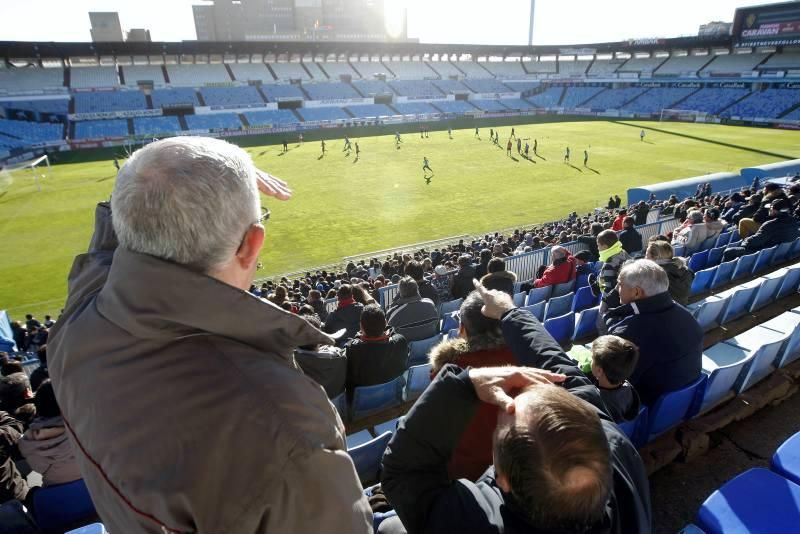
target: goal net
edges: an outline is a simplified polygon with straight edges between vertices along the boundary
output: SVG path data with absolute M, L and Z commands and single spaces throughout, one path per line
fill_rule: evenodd
M 44 155 L 30 160 L 13 163 L 0 164 L 0 191 L 7 191 L 16 180 L 27 180 L 36 186 L 37 191 L 41 191 L 41 182 L 50 177 L 50 164 L 48 155 Z
M 709 113 L 693 110 L 667 109 L 662 109 L 660 119 L 660 121 L 672 121 L 695 122 L 706 122 Z

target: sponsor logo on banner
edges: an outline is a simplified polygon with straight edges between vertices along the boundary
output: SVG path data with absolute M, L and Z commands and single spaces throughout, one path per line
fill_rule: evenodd
M 158 116 L 162 115 L 161 109 L 153 110 L 133 110 L 129 111 L 101 112 L 73 114 L 68 115 L 69 119 L 74 121 L 91 120 L 96 120 L 120 118 L 145 117 Z

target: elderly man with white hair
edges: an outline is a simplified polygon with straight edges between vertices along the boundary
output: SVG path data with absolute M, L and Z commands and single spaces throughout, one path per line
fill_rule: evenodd
M 651 405 L 660 395 L 687 385 L 700 376 L 703 344 L 703 331 L 690 312 L 675 302 L 669 294 L 669 276 L 656 262 L 645 259 L 625 263 L 618 276 L 617 289 L 622 305 L 607 312 L 603 317 L 609 334 L 619 336 L 636 344 L 640 349 L 639 361 L 630 381 L 636 388 L 645 404 Z
M 77 257 L 69 277 L 69 295 L 64 313 L 52 331 L 49 346 L 49 370 L 83 476 L 101 519 L 111 532 L 371 532 L 373 519 L 353 464 L 345 449 L 343 423 L 321 387 L 300 371 L 292 355 L 295 347 L 330 343 L 334 340 L 301 318 L 247 293 L 257 266 L 269 211 L 261 207 L 260 192 L 286 201 L 291 193 L 283 182 L 256 169 L 247 153 L 232 144 L 208 138 L 175 137 L 150 144 L 133 154 L 117 175 L 111 202 L 99 203 L 95 215 L 95 232 L 87 253 Z
M 551 264 L 542 270 L 541 274 L 534 281 L 533 286 L 537 288 L 565 283 L 575 279 L 576 275 L 576 266 L 575 259 L 566 248 L 557 245 L 552 247 L 550 252 Z

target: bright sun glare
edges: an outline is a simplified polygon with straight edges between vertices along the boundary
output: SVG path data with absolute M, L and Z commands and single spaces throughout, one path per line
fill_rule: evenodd
M 407 4 L 407 0 L 386 0 L 384 7 L 384 15 L 386 31 L 390 38 L 395 39 L 401 37 L 404 27 L 405 19 L 405 15 Z

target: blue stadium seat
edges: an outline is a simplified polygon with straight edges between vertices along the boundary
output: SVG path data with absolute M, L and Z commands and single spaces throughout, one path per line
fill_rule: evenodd
M 728 303 L 719 319 L 721 326 L 731 321 L 739 318 L 747 313 L 754 298 L 760 284 L 760 280 L 756 279 L 739 285 L 717 294 L 720 298 L 730 298 Z
M 734 242 L 740 241 L 740 235 L 738 231 L 738 228 L 734 227 L 731 232 L 732 233 L 728 246 L 732 246 Z
M 446 314 L 454 312 L 459 310 L 462 303 L 463 303 L 463 299 L 457 299 L 442 303 L 440 312 L 443 317 Z
M 420 396 L 431 382 L 430 373 L 433 366 L 429 363 L 409 367 L 406 387 L 404 393 L 404 400 L 407 401 L 412 400 Z
M 772 261 L 772 265 L 775 265 L 784 262 L 787 258 L 791 250 L 794 245 L 794 242 L 785 242 L 778 245 L 773 256 Z
M 304 107 L 297 110 L 302 117 L 304 121 L 310 122 L 325 121 L 332 121 L 349 120 L 351 117 L 342 108 L 333 106 L 326 106 L 322 107 Z
M 708 534 L 753 533 L 782 533 L 795 532 L 800 522 L 800 486 L 766 469 L 754 468 L 743 473 L 726 483 L 707 498 L 700 507 L 697 518 L 697 524 Z
M 576 277 L 575 284 L 575 289 L 576 291 L 581 288 L 584 287 L 588 287 L 589 285 L 589 274 L 581 274 Z
M 688 264 L 688 268 L 692 270 L 693 272 L 697 272 L 705 268 L 708 260 L 709 250 L 703 250 L 693 254 L 689 259 Z
M 545 321 L 544 320 L 545 309 L 547 304 L 545 301 L 540 301 L 535 304 L 529 305 L 522 308 L 528 311 L 533 315 L 541 322 Z
M 800 257 L 800 238 L 798 238 L 798 239 L 794 241 L 794 245 L 790 250 L 789 254 L 787 256 L 788 258 L 793 259 Z
M 630 421 L 623 422 L 618 425 L 633 444 L 634 446 L 639 447 L 644 445 L 648 426 L 647 422 L 648 414 L 648 409 L 646 406 L 642 405 L 636 418 Z
M 787 272 L 783 282 L 777 294 L 777 298 L 782 298 L 791 294 L 797 293 L 800 282 L 800 265 L 793 265 L 788 267 L 787 268 Z
M 346 446 L 348 450 L 362 445 L 371 441 L 373 437 L 368 430 L 361 430 L 361 431 L 345 436 Z
M 574 291 L 575 280 L 552 286 L 551 298 L 558 297 L 565 295 Z
M 381 461 L 385 450 L 392 436 L 392 432 L 386 432 L 367 442 L 351 448 L 348 446 L 348 453 L 352 459 L 362 484 L 367 485 L 378 481 L 381 467 Z
M 240 87 L 204 87 L 199 90 L 207 107 L 246 107 L 252 105 L 264 106 L 265 102 L 255 86 L 242 86 Z
M 785 341 L 781 348 L 775 363 L 776 368 L 781 368 L 800 358 L 800 314 L 790 311 L 782 314 L 761 324 L 760 326 L 779 332 L 785 337 Z
M 93 524 L 82 527 L 74 530 L 70 530 L 67 534 L 108 534 L 108 532 L 102 523 L 93 523 Z
M 771 470 L 796 484 L 800 484 L 800 431 L 785 441 L 776 451 L 773 456 L 771 462 Z
M 599 315 L 599 306 L 595 306 L 595 307 L 584 310 L 578 313 L 575 323 L 573 339 L 582 339 L 589 336 L 593 336 L 597 334 L 597 323 Z
M 346 109 L 357 118 L 372 118 L 398 115 L 390 108 L 384 104 L 357 104 L 346 106 Z
M 595 297 L 592 292 L 590 287 L 587 286 L 577 289 L 572 304 L 571 311 L 577 313 L 597 305 L 599 304 L 599 296 Z
M 243 113 L 250 127 L 272 127 L 286 125 L 298 124 L 300 121 L 290 110 L 282 109 L 276 110 L 261 110 L 247 111 Z
M 526 292 L 518 292 L 513 295 L 513 302 L 516 307 L 521 307 L 525 305 L 526 296 Z
M 718 270 L 717 266 L 696 272 L 692 284 L 690 292 L 692 296 L 702 293 L 709 290 Z
M 749 330 L 724 341 L 725 344 L 745 349 L 751 353 L 750 361 L 740 375 L 734 385 L 734 389 L 740 394 L 747 390 L 761 380 L 765 378 L 775 370 L 774 362 L 776 361 L 780 351 L 786 340 L 786 335 L 761 326 L 757 326 Z
M 160 116 L 156 117 L 138 117 L 133 119 L 134 131 L 136 135 L 167 135 L 176 133 L 182 130 L 179 120 L 176 116 Z
M 685 245 L 677 244 L 673 246 L 673 252 L 674 256 L 679 257 L 684 257 L 687 252 L 687 249 Z
M 241 129 L 242 125 L 237 113 L 217 113 L 186 115 L 185 118 L 189 130 L 235 129 Z
M 570 311 L 574 297 L 574 293 L 569 293 L 562 296 L 552 297 L 547 303 L 544 316 L 545 320 L 561 316 Z
M 151 98 L 154 108 L 158 109 L 165 106 L 186 105 L 199 106 L 200 103 L 195 89 L 186 87 L 178 87 L 167 89 L 154 89 L 151 94 Z
M 95 508 L 84 481 L 81 479 L 76 481 L 52 486 L 43 487 L 33 493 L 33 503 L 34 517 L 40 529 L 45 532 L 63 532 L 64 530 L 96 522 L 98 518 Z
M 395 432 L 400 421 L 403 417 L 402 416 L 384 422 L 374 426 L 373 429 L 373 435 L 378 436 L 388 431 L 393 433 Z
M 460 317 L 459 310 L 443 315 L 441 333 L 448 332 L 453 329 L 458 329 L 460 325 Z
M 547 286 L 539 288 L 534 288 L 530 290 L 526 303 L 526 306 L 530 306 L 537 303 L 547 301 L 545 300 L 549 299 L 552 293 L 552 286 Z
M 724 245 L 717 248 L 713 248 L 708 251 L 708 255 L 706 263 L 706 268 L 708 268 L 719 265 L 722 259 L 725 249 Z
M 719 343 L 703 351 L 702 364 L 703 373 L 708 377 L 706 383 L 695 402 L 691 415 L 703 413 L 734 396 L 733 388 L 745 365 L 749 363 L 751 355 L 747 350 L 723 343 Z
M 752 313 L 770 304 L 776 297 L 782 283 L 787 273 L 787 269 L 781 269 L 771 273 L 767 273 L 758 280 L 761 282 L 751 303 L 749 311 Z
M 402 394 L 405 383 L 403 375 L 385 383 L 372 386 L 366 386 L 356 387 L 354 391 L 352 403 L 350 407 L 350 420 L 356 420 L 365 417 L 400 404 L 402 400 Z
M 714 248 L 719 248 L 724 247 L 730 242 L 733 235 L 732 231 L 721 232 L 718 236 L 715 243 Z
M 716 236 L 713 236 L 708 238 L 701 243 L 699 248 L 697 249 L 698 253 L 700 251 L 705 251 L 709 250 L 715 246 L 716 240 Z
M 428 363 L 428 353 L 433 347 L 441 342 L 443 338 L 442 334 L 438 334 L 429 338 L 421 340 L 409 342 L 409 354 L 408 367 L 415 365 L 419 365 Z
M 347 417 L 347 405 L 346 394 L 347 393 L 343 392 L 332 399 L 331 398 L 331 402 L 337 410 L 341 419 L 345 421 Z
M 573 336 L 575 324 L 575 314 L 571 312 L 559 317 L 551 318 L 544 321 L 544 327 L 557 342 L 561 344 L 570 340 Z
M 773 257 L 777 249 L 777 245 L 775 246 L 763 249 L 758 252 L 756 261 L 751 273 L 755 274 L 756 273 L 770 266 L 772 262 Z
M 111 119 L 109 120 L 88 120 L 75 122 L 75 139 L 121 138 L 129 135 L 127 119 Z
M 730 261 L 721 263 L 717 268 L 715 275 L 710 285 L 710 289 L 714 289 L 730 282 L 731 281 L 739 259 L 737 259 Z
M 703 329 L 705 333 L 717 327 L 721 324 L 719 320 L 723 311 L 728 304 L 730 297 L 726 298 L 715 295 L 711 295 L 702 300 L 689 305 L 687 308 L 692 314 Z
M 666 432 L 686 419 L 693 404 L 698 391 L 704 386 L 707 377 L 704 374 L 685 387 L 662 395 L 650 408 L 648 418 L 647 440 L 651 441 L 660 435 Z
M 697 526 L 693 524 L 688 524 L 680 530 L 678 534 L 707 534 Z
M 738 262 L 733 272 L 731 280 L 736 280 L 747 276 L 752 273 L 759 255 L 758 253 L 753 253 L 742 256 L 738 258 Z

